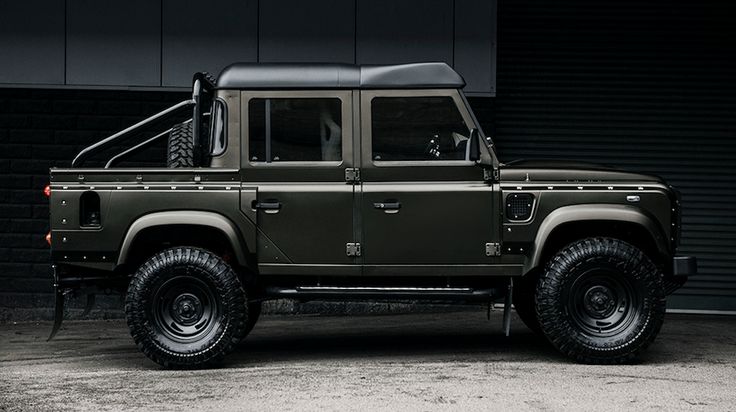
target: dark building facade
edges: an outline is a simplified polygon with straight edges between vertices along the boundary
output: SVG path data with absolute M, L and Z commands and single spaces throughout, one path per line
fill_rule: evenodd
M 34 0 L 0 7 L 0 308 L 45 308 L 51 304 L 48 250 L 42 236 L 47 232 L 48 201 L 41 193 L 50 166 L 67 166 L 79 149 L 186 97 L 191 73 L 200 70 L 217 71 L 232 61 L 316 61 L 374 63 L 440 60 L 450 63 L 467 79 L 471 102 L 485 130 L 495 140 L 502 160 L 547 157 L 602 163 L 662 176 L 683 192 L 683 253 L 698 256 L 700 273 L 671 299 L 671 309 L 736 311 L 736 171 L 736 81 L 734 7 L 728 1 L 559 1 L 524 0 L 489 2 L 471 0 L 331 1 L 302 2 L 294 0 L 193 2 L 155 1 L 110 2 Z M 213 21 L 204 23 L 201 16 L 211 16 Z

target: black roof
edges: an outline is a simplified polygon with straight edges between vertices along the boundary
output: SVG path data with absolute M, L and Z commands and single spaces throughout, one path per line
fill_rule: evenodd
M 361 89 L 398 88 L 403 89 L 436 88 L 461 88 L 465 86 L 463 78 L 445 63 L 436 62 L 393 65 L 363 65 L 312 63 L 289 64 L 283 63 L 235 63 L 225 68 L 220 74 L 216 86 L 221 89 Z

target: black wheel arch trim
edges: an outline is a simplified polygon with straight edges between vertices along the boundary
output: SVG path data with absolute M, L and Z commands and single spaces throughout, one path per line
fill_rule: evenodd
M 228 239 L 239 265 L 248 266 L 247 254 L 249 250 L 246 243 L 241 237 L 237 226 L 228 218 L 218 213 L 205 211 L 167 211 L 147 214 L 137 219 L 129 226 L 122 243 L 116 265 L 121 265 L 127 262 L 130 251 L 138 236 L 143 230 L 155 227 L 174 225 L 203 226 L 218 230 Z
M 581 204 L 561 207 L 549 213 L 539 226 L 534 242 L 534 246 L 530 256 L 525 262 L 524 273 L 528 273 L 532 270 L 544 264 L 542 255 L 548 239 L 554 230 L 564 224 L 573 222 L 590 221 L 607 221 L 632 223 L 643 227 L 652 237 L 659 252 L 663 255 L 671 255 L 667 238 L 663 233 L 662 229 L 656 220 L 647 215 L 641 208 L 623 205 L 601 204 Z

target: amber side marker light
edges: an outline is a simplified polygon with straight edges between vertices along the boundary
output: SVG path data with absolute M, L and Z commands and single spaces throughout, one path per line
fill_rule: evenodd
M 43 190 L 43 194 L 48 198 L 50 198 L 51 194 L 51 189 L 50 185 L 46 185 Z M 46 234 L 45 239 L 49 246 L 51 246 L 51 233 L 50 231 Z

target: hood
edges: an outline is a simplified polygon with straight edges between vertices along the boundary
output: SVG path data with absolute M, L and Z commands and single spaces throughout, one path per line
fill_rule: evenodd
M 640 182 L 653 182 L 666 184 L 663 179 L 657 176 L 628 172 L 613 167 L 577 161 L 555 160 L 517 160 L 500 166 L 501 181 L 526 181 L 551 182 L 627 182 L 635 181 Z

